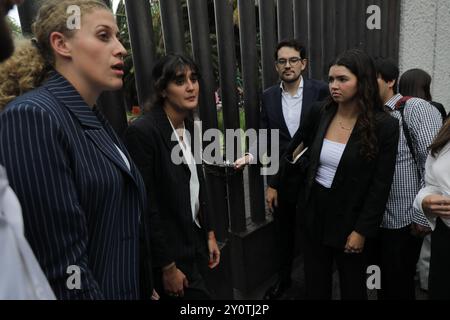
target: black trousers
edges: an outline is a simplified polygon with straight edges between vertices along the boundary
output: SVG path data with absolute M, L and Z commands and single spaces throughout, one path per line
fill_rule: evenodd
M 315 218 L 313 230 L 306 230 L 305 234 L 303 238 L 304 243 L 305 279 L 307 299 L 313 299 L 330 300 L 332 297 L 332 285 L 333 263 L 336 262 L 338 272 L 341 297 L 344 300 L 367 300 L 366 269 L 366 262 L 365 251 L 359 254 L 349 253 L 345 253 L 343 248 L 338 248 L 323 244 L 325 239 L 331 238 L 327 234 L 329 229 L 325 227 L 326 216 L 336 211 L 328 207 L 329 201 L 329 190 L 315 183 L 312 188 L 311 199 L 306 210 L 312 210 Z
M 378 253 L 379 259 L 379 264 L 381 271 L 381 288 L 378 292 L 379 299 L 388 300 L 398 299 L 407 300 L 415 300 L 415 284 L 414 279 L 416 272 L 416 265 L 419 257 L 423 239 L 412 235 L 410 231 L 410 225 L 400 229 L 392 229 L 380 228 Z
M 436 227 L 431 236 L 431 255 L 429 275 L 429 299 L 443 300 L 441 299 L 450 300 L 450 229 L 438 217 Z
M 274 213 L 275 237 L 277 245 L 278 258 L 280 262 L 280 268 L 278 274 L 278 279 L 287 286 L 290 286 L 291 282 L 292 265 L 294 260 L 296 239 L 295 234 L 296 229 L 295 224 L 296 224 L 295 213 L 295 203 L 292 203 L 281 197 L 279 200 L 279 206 L 275 208 Z
M 191 240 L 196 244 L 196 250 L 195 255 L 187 259 L 175 261 L 177 268 L 184 273 L 188 281 L 188 287 L 184 289 L 184 297 L 174 297 L 170 296 L 165 293 L 162 278 L 162 273 L 161 269 L 153 270 L 154 277 L 155 289 L 163 300 L 210 300 L 212 297 L 204 279 L 204 277 L 208 264 L 208 258 L 206 240 L 203 230 L 199 229 L 197 226 L 193 225 L 195 238 Z

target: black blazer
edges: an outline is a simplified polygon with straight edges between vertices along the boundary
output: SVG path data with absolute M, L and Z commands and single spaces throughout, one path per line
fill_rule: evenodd
M 260 127 L 262 129 L 268 129 L 268 137 L 270 137 L 270 130 L 279 129 L 279 152 L 280 158 L 284 153 L 292 138 L 288 129 L 283 114 L 280 83 L 267 89 L 263 92 L 261 108 Z M 303 97 L 301 116 L 299 130 L 304 126 L 311 110 L 312 105 L 316 102 L 324 100 L 329 94 L 328 86 L 325 82 L 304 78 Z M 268 177 L 268 184 L 272 187 L 277 188 L 278 183 L 278 179 L 276 175 Z M 270 138 L 268 144 L 268 151 L 271 150 Z
M 171 152 L 179 143 L 171 140 L 173 129 L 162 107 L 156 107 L 149 112 L 134 121 L 125 132 L 125 143 L 132 157 L 142 174 L 147 191 L 149 202 L 149 209 L 147 215 L 150 232 L 151 247 L 153 255 L 153 266 L 158 268 L 164 266 L 173 261 L 177 263 L 195 260 L 196 252 L 196 232 L 191 212 L 190 191 L 190 171 L 187 164 L 174 164 L 171 159 Z M 207 197 L 202 166 L 198 163 L 197 172 L 200 184 L 200 220 L 204 234 L 204 242 L 206 250 L 207 232 L 211 230 L 209 219 L 209 211 L 207 207 Z M 191 135 L 191 145 L 193 149 L 193 122 L 186 119 L 185 124 L 186 129 Z
M 377 140 L 378 153 L 374 160 L 369 160 L 359 152 L 362 146 L 359 122 L 357 123 L 349 139 L 337 169 L 331 188 L 328 206 L 334 210 L 333 219 L 334 233 L 331 237 L 333 241 L 332 245 L 339 248 L 343 248 L 350 233 L 354 230 L 367 237 L 371 237 L 375 235 L 381 222 L 390 190 L 395 167 L 399 133 L 398 120 L 383 111 L 376 111 L 376 117 L 375 132 Z M 292 143 L 288 146 L 287 155 L 291 153 L 300 142 L 304 141 L 309 148 L 307 155 L 309 161 L 304 180 L 302 181 L 297 204 L 300 220 L 307 232 L 312 232 L 314 223 L 314 212 L 307 210 L 308 202 L 311 198 L 311 189 L 316 177 L 317 170 L 320 164 L 320 157 L 323 141 L 331 121 L 337 110 L 337 106 L 333 104 L 327 107 L 318 107 L 316 112 L 311 116 L 311 122 L 305 129 L 303 133 L 298 132 L 294 137 Z

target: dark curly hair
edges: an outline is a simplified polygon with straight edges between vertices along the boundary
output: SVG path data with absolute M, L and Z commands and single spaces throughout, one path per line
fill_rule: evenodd
M 373 60 L 364 51 L 357 49 L 351 49 L 340 54 L 330 65 L 330 69 L 333 66 L 344 66 L 356 76 L 357 80 L 357 85 L 356 100 L 360 110 L 360 114 L 357 121 L 357 130 L 361 132 L 362 145 L 361 154 L 370 160 L 375 158 L 378 152 L 377 145 L 377 140 L 375 132 L 375 114 L 379 111 L 384 112 L 383 104 L 380 97 L 377 80 L 377 75 Z M 330 97 L 327 103 L 327 107 L 337 104 Z
M 149 102 L 145 105 L 144 110 L 148 112 L 151 108 L 158 107 L 162 107 L 164 103 L 164 98 L 162 95 L 163 91 L 166 89 L 170 82 L 176 80 L 178 72 L 183 72 L 188 68 L 200 78 L 199 68 L 191 58 L 180 54 L 167 54 L 156 62 L 152 70 L 153 88 L 153 94 Z

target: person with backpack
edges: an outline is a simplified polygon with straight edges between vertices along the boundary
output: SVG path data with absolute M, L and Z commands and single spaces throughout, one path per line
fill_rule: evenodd
M 421 98 L 427 101 L 437 109 L 440 113 L 444 122 L 448 115 L 446 110 L 442 104 L 438 102 L 432 101 L 431 88 L 431 76 L 425 71 L 421 69 L 415 68 L 414 69 L 410 69 L 404 72 L 400 78 L 399 83 L 399 92 L 404 96 Z
M 414 277 L 416 273 L 416 265 L 421 249 L 423 238 L 430 230 L 428 222 L 423 213 L 412 207 L 416 195 L 423 185 L 424 167 L 428 152 L 428 148 L 442 125 L 442 117 L 439 111 L 425 100 L 418 98 L 408 98 L 397 92 L 397 86 L 399 70 L 395 62 L 390 59 L 378 58 L 376 62 L 379 90 L 386 109 L 391 115 L 399 120 L 400 136 L 394 177 L 389 197 L 381 226 L 377 245 L 378 261 L 381 271 L 381 289 L 378 294 L 380 299 L 415 299 L 415 286 Z

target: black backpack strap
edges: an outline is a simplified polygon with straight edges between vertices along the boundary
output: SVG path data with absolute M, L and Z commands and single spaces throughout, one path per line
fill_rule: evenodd
M 406 104 L 406 100 L 405 103 L 396 109 L 400 112 L 402 123 L 403 132 L 405 137 L 411 154 L 416 165 L 419 177 L 421 178 L 422 176 L 419 164 L 415 150 L 413 146 L 413 144 L 411 134 L 408 126 L 406 123 L 404 116 L 404 109 Z

